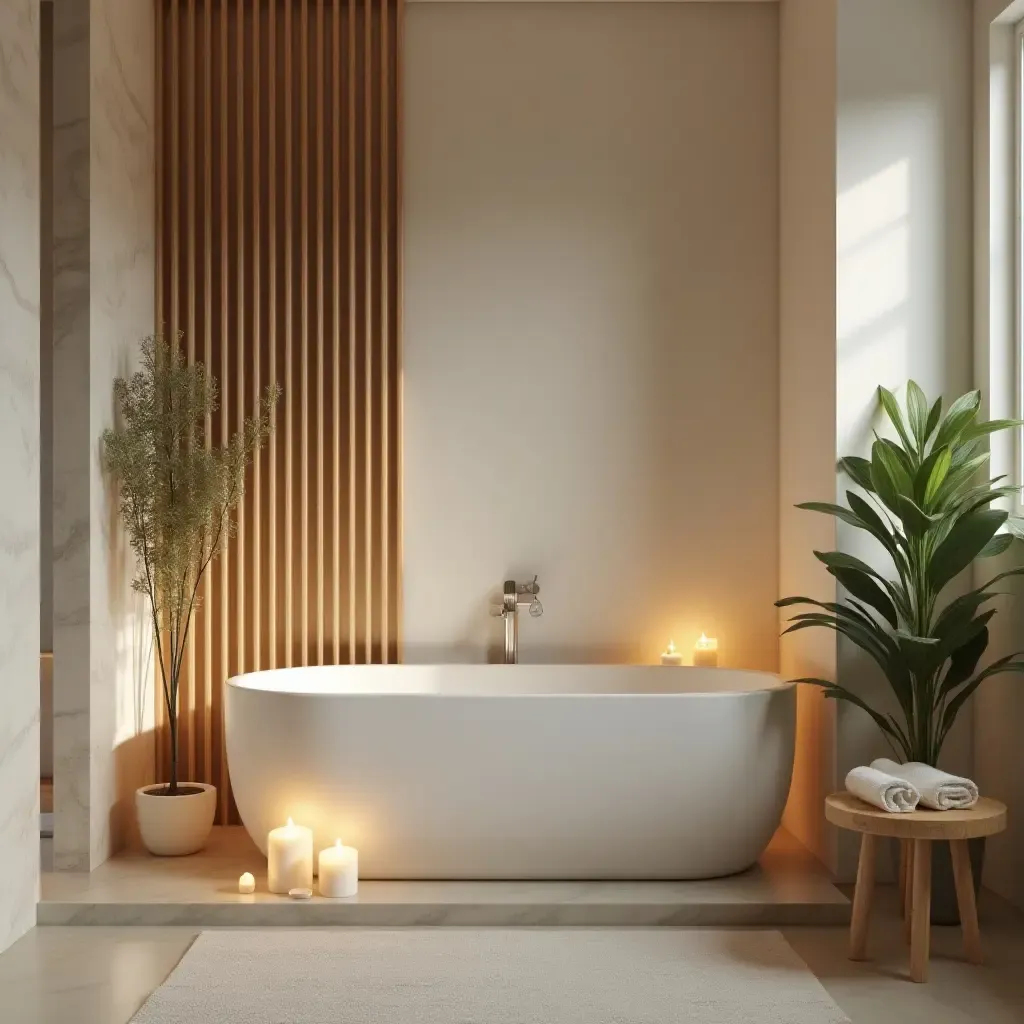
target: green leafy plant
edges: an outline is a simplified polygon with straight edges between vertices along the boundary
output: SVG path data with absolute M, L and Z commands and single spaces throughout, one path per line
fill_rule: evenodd
M 178 696 L 181 673 L 202 577 L 235 526 L 231 514 L 243 495 L 245 469 L 271 432 L 280 390 L 277 386 L 267 387 L 255 416 L 245 419 L 241 430 L 222 448 L 207 445 L 206 426 L 218 406 L 218 385 L 201 363 L 186 364 L 178 346 L 157 335 L 142 340 L 142 368 L 128 379 L 116 378 L 113 392 L 121 419 L 116 429 L 107 429 L 102 437 L 104 466 L 120 484 L 120 514 L 137 560 L 133 588 L 148 598 L 170 732 L 171 772 L 167 792 L 179 794 Z
M 796 507 L 829 515 L 875 538 L 891 561 L 893 572 L 882 572 L 853 555 L 838 551 L 814 553 L 847 592 L 840 604 L 798 596 L 777 601 L 778 607 L 809 606 L 814 609 L 794 615 L 785 634 L 809 628 L 829 628 L 846 637 L 878 664 L 895 696 L 901 715 L 885 714 L 842 685 L 813 677 L 795 681 L 823 687 L 827 697 L 850 702 L 870 715 L 898 755 L 933 765 L 960 710 L 984 680 L 997 674 L 1024 670 L 1019 653 L 1005 656 L 978 670 L 989 641 L 988 623 L 996 612 L 989 604 L 1000 593 L 993 588 L 1004 578 L 1024 573 L 1024 565 L 997 574 L 982 586 L 943 602 L 944 591 L 975 559 L 1002 554 L 1020 532 L 1020 521 L 992 504 L 1017 493 L 1019 488 L 1001 484 L 1002 476 L 979 483 L 979 476 L 988 459 L 988 435 L 1022 425 L 1016 420 L 977 421 L 981 395 L 976 390 L 957 399 L 943 415 L 942 399 L 930 403 L 914 381 L 908 383 L 905 416 L 892 392 L 879 388 L 879 401 L 900 442 L 876 435 L 869 459 L 850 456 L 840 459 L 840 468 L 862 491 L 846 490 L 846 506 L 814 501 Z

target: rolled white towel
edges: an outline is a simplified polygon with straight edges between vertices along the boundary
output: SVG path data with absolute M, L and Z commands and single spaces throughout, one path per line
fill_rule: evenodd
M 888 812 L 901 813 L 911 812 L 917 807 L 920 797 L 914 786 L 903 780 L 874 767 L 859 766 L 850 771 L 846 778 L 846 790 L 866 802 Z
M 905 781 L 918 790 L 922 806 L 937 810 L 970 809 L 977 803 L 979 796 L 977 785 L 971 780 L 949 774 L 924 763 L 912 762 L 901 765 L 886 757 L 873 761 L 871 767 L 881 772 L 893 775 Z

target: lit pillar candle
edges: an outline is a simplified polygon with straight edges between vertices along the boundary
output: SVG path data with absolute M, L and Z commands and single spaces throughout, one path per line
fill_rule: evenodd
M 682 654 L 675 648 L 674 641 L 670 640 L 667 649 L 661 654 L 661 664 L 668 666 L 682 666 Z
M 313 873 L 313 835 L 310 829 L 297 825 L 289 817 L 287 825 L 270 831 L 268 838 L 268 888 L 273 893 L 286 894 L 293 888 L 311 888 Z
M 693 665 L 697 667 L 708 667 L 713 668 L 718 666 L 718 641 L 714 638 L 708 638 L 703 631 L 694 648 Z
M 358 849 L 344 846 L 338 838 L 335 845 L 320 851 L 318 861 L 318 881 L 320 894 L 325 897 L 342 898 L 354 896 L 358 888 Z

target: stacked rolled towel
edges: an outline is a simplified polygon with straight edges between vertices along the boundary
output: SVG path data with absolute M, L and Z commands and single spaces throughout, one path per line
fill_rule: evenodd
M 914 811 L 921 797 L 914 786 L 904 780 L 877 768 L 877 762 L 870 767 L 860 766 L 850 771 L 846 778 L 846 790 L 866 802 L 883 810 L 896 813 L 904 813 Z
M 920 801 L 923 806 L 934 810 L 971 809 L 977 802 L 979 797 L 977 785 L 971 780 L 951 775 L 926 764 L 917 762 L 911 762 L 901 765 L 887 758 L 881 758 L 872 762 L 871 768 L 898 778 L 915 788 L 920 794 Z

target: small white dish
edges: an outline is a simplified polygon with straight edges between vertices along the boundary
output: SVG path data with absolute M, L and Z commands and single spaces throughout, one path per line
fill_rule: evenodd
M 288 891 L 289 897 L 296 900 L 307 900 L 312 898 L 312 890 L 307 888 L 293 888 Z

